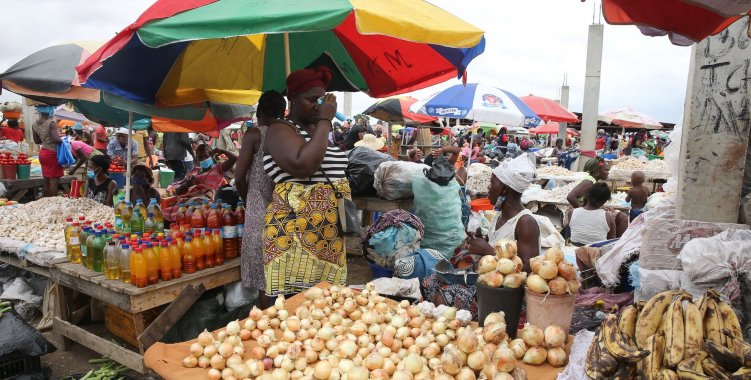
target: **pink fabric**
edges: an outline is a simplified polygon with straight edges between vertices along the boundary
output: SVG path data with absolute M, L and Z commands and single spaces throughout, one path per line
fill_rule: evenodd
M 81 141 L 75 140 L 74 140 L 70 142 L 71 146 L 71 149 L 75 152 L 79 152 L 77 151 L 81 150 L 84 156 L 88 156 L 94 149 L 95 148 Z

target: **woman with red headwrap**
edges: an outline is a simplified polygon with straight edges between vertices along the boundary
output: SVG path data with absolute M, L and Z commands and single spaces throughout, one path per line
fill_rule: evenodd
M 328 136 L 332 129 L 332 120 L 336 113 L 337 105 L 335 96 L 325 92 L 331 79 L 331 73 L 326 67 L 315 69 L 306 69 L 293 72 L 287 77 L 287 94 L 290 108 L 287 120 L 277 120 L 268 128 L 263 160 L 264 169 L 275 184 L 272 200 L 266 214 L 263 232 L 264 269 L 267 294 L 272 295 L 293 293 L 323 281 L 335 284 L 344 284 L 347 278 L 345 245 L 339 221 L 337 191 L 348 198 L 352 195 L 345 175 L 347 156 L 343 151 L 329 143 Z

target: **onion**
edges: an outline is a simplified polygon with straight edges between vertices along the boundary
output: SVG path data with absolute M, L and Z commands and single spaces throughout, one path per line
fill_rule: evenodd
M 516 266 L 514 262 L 510 259 L 506 258 L 501 258 L 497 260 L 497 263 L 496 270 L 500 272 L 501 274 L 506 275 L 514 272 Z
M 316 379 L 327 379 L 331 376 L 332 370 L 330 363 L 327 361 L 319 361 L 314 368 L 314 375 Z
M 434 322 L 432 326 L 432 332 L 437 335 L 443 334 L 445 333 L 447 328 L 446 323 L 445 321 L 439 320 L 435 322 Z
M 539 365 L 543 364 L 546 360 L 547 352 L 545 348 L 541 347 L 530 347 L 525 354 L 523 360 L 524 363 L 534 365 Z
M 477 282 L 482 284 L 494 288 L 498 288 L 502 286 L 503 280 L 503 275 L 499 272 L 494 270 L 494 271 L 482 274 L 478 276 Z
M 190 354 L 195 357 L 199 357 L 203 355 L 204 351 L 204 347 L 201 344 L 197 343 L 192 343 L 189 349 Z
M 505 325 L 505 314 L 503 311 L 495 312 L 488 314 L 485 318 L 482 325 L 487 325 L 493 323 L 504 323 Z
M 551 291 L 546 280 L 540 276 L 536 274 L 532 274 L 527 277 L 526 284 L 527 288 L 531 291 L 540 294 L 547 294 Z
M 227 326 L 226 331 L 228 335 L 233 336 L 238 334 L 240 330 L 239 320 L 237 320 L 230 322 Z
M 554 278 L 558 275 L 558 269 L 557 264 L 552 261 L 544 260 L 540 265 L 537 275 L 538 273 L 543 279 L 550 280 Z
M 568 287 L 568 282 L 562 277 L 556 277 L 549 281 L 548 284 L 551 293 L 555 295 L 560 295 L 567 294 L 569 290 Z
M 249 359 L 258 360 L 259 360 L 263 359 L 266 355 L 265 349 L 259 346 L 254 346 L 256 347 L 251 348 L 248 355 Z
M 222 376 L 220 370 L 213 368 L 209 370 L 208 373 L 209 380 L 220 380 Z
M 576 270 L 574 266 L 570 262 L 562 261 L 558 263 L 558 274 L 567 280 L 571 280 L 576 279 Z
M 262 335 L 258 337 L 257 342 L 258 346 L 260 346 L 264 348 L 268 348 L 272 343 L 271 337 L 265 334 L 262 334 Z
M 509 345 L 509 348 L 514 352 L 516 359 L 522 359 L 528 348 L 526 344 L 523 339 L 519 338 L 512 340 Z
M 372 371 L 383 368 L 384 358 L 380 354 L 376 353 L 372 353 L 365 358 L 363 362 L 366 368 Z
M 557 247 L 552 247 L 547 250 L 546 251 L 544 256 L 546 261 L 551 261 L 556 264 L 556 265 L 564 260 L 564 255 L 560 247 L 556 246 Z
M 210 359 L 205 356 L 201 355 L 198 359 L 197 363 L 200 368 L 209 368 L 210 366 Z
M 347 340 L 341 343 L 338 348 L 338 352 L 340 357 L 350 359 L 354 357 L 357 352 L 358 348 L 355 342 Z
M 199 334 L 197 338 L 197 343 L 205 347 L 208 346 L 212 345 L 214 340 L 213 335 L 205 329 L 204 330 L 204 331 Z
M 234 373 L 236 378 L 241 379 L 250 377 L 250 370 L 247 365 L 246 365 L 242 363 L 231 367 Z
M 478 268 L 477 270 L 479 274 L 483 274 L 491 272 L 496 270 L 497 264 L 497 260 L 495 256 L 489 255 L 482 256 L 478 264 Z
M 498 347 L 497 345 L 491 343 L 487 343 L 482 347 L 482 351 L 485 355 L 486 359 L 490 360 L 494 354 Z
M 517 288 L 521 287 L 524 283 L 526 279 L 525 273 L 512 273 L 505 276 L 502 285 L 505 288 Z
M 236 354 L 242 356 L 245 352 L 244 347 L 241 343 L 241 345 L 233 347 L 233 354 Z
M 225 379 L 234 378 L 234 373 L 231 368 L 226 368 L 222 370 L 222 379 Z
M 274 306 L 271 306 L 264 311 L 265 315 L 270 318 L 274 318 L 276 317 L 278 313 L 278 309 Z
M 263 311 L 256 306 L 255 306 L 250 310 L 249 314 L 249 318 L 254 321 L 259 321 L 263 315 Z
M 227 358 L 225 363 L 227 367 L 231 368 L 239 364 L 242 364 L 242 357 L 238 355 L 233 355 L 228 358 Z
M 352 368 L 348 373 L 347 371 L 347 380 L 368 380 L 370 375 L 368 369 L 362 366 L 358 365 Z
M 448 307 L 444 309 L 443 316 L 446 320 L 450 321 L 455 319 L 456 317 L 457 309 L 454 307 Z
M 260 337 L 263 334 L 261 330 L 257 329 L 253 329 L 255 330 L 251 331 L 251 337 L 253 340 L 257 340 L 259 336 Z
M 487 359 L 483 351 L 476 351 L 469 354 L 467 358 L 467 363 L 468 367 L 476 371 L 480 370 L 485 366 Z
M 515 265 L 514 271 L 517 272 L 517 273 L 522 271 L 523 267 L 523 263 L 522 259 L 518 256 L 514 256 L 512 259 L 512 260 Z
M 317 336 L 324 340 L 330 340 L 334 335 L 334 330 L 330 327 L 323 327 L 317 331 Z
M 506 323 L 491 323 L 483 327 L 483 337 L 484 341 L 488 343 L 499 344 L 507 338 L 506 327 Z
M 537 274 L 539 270 L 541 263 L 545 260 L 545 256 L 536 256 L 530 259 L 530 268 L 532 272 L 533 273 Z
M 579 281 L 577 279 L 573 279 L 568 281 L 568 286 L 571 294 L 575 294 L 578 292 L 580 285 Z
M 228 336 L 225 342 L 228 343 L 234 347 L 240 345 L 242 345 L 242 341 L 240 337 L 236 335 L 232 335 Z
M 249 360 L 245 362 L 245 364 L 249 370 L 250 376 L 255 377 L 253 378 L 258 377 L 262 375 L 265 371 L 265 366 L 263 362 L 259 360 Z
M 441 347 L 445 347 L 449 342 L 450 341 L 447 335 L 445 334 L 441 334 L 437 336 L 436 337 L 436 343 Z
M 516 368 L 516 358 L 514 352 L 509 348 L 507 343 L 503 342 L 494 354 L 492 359 L 495 366 L 498 371 L 503 372 L 510 372 Z
M 560 367 L 565 365 L 567 361 L 567 357 L 566 353 L 563 348 L 557 347 L 552 348 L 548 349 L 547 354 L 547 363 L 554 367 Z
M 212 344 L 210 344 L 204 348 L 203 355 L 210 358 L 214 356 L 218 351 L 217 347 Z
M 194 355 L 190 355 L 186 357 L 185 357 L 182 363 L 184 367 L 188 368 L 192 368 L 196 367 L 198 363 L 197 361 L 197 357 L 193 356 Z
M 263 318 L 257 322 L 257 328 L 262 331 L 264 331 L 270 328 L 270 320 L 265 318 Z
M 249 319 L 246 319 L 243 325 L 243 329 L 245 329 L 251 331 L 255 329 L 256 327 L 256 321 L 252 320 L 254 319 L 247 318 Z
M 465 353 L 469 354 L 475 351 L 480 343 L 475 334 L 472 330 L 468 329 L 463 329 L 462 331 L 456 339 L 456 346 Z M 494 324 L 493 326 L 498 326 Z M 505 325 L 504 330 L 505 332 Z
M 496 254 L 499 258 L 505 258 L 510 259 L 517 254 L 517 246 L 515 241 L 507 240 L 500 240 L 494 244 L 494 250 Z
M 251 331 L 246 329 L 241 329 L 239 333 L 239 335 L 242 341 L 245 341 L 250 339 L 251 337 Z
M 422 371 L 424 364 L 422 358 L 416 354 L 410 354 L 404 358 L 404 368 L 413 374 L 416 374 Z
M 511 374 L 503 372 L 498 372 L 494 375 L 493 380 L 515 380 L 514 376 L 511 375 Z M 526 379 L 526 377 L 522 377 L 525 379 Z
M 280 368 L 275 368 L 271 373 L 271 378 L 274 380 L 286 380 L 288 379 L 290 374 L 286 371 L 285 370 Z
M 393 380 L 413 380 L 413 375 L 409 370 L 405 369 L 400 369 L 396 371 L 395 371 L 392 377 Z
M 224 342 L 219 346 L 218 350 L 218 353 L 225 358 L 227 358 L 233 355 L 233 345 L 228 342 Z
M 476 380 L 476 376 L 472 369 L 465 367 L 461 369 L 461 370 L 455 377 L 456 380 Z
M 554 348 L 559 347 L 563 347 L 566 341 L 567 335 L 561 326 L 554 325 L 550 325 L 544 329 L 544 335 L 546 346 Z
M 544 332 L 540 328 L 530 324 L 531 323 L 526 323 L 520 333 L 520 336 L 529 347 L 542 346 L 544 339 Z
M 444 347 L 443 355 L 442 353 L 441 358 L 441 367 L 445 372 L 449 374 L 454 375 L 458 374 L 464 364 L 462 360 L 461 351 L 453 345 L 449 344 Z

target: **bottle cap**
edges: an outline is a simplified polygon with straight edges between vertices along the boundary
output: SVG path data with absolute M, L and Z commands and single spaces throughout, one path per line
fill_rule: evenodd
M 130 249 L 130 245 L 128 244 L 122 244 L 121 247 L 123 249 Z

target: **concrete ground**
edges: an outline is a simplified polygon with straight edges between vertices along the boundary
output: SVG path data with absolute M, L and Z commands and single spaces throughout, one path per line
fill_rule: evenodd
M 59 379 L 62 377 L 77 374 L 83 374 L 91 370 L 99 367 L 88 364 L 88 360 L 101 357 L 101 355 L 85 347 L 78 344 L 73 344 L 71 350 L 67 351 L 58 350 L 55 352 L 42 357 L 42 365 L 52 368 L 52 374 L 51 379 Z M 354 239 L 348 239 L 347 244 L 348 254 L 347 258 L 348 272 L 348 284 L 355 285 L 365 284 L 372 279 L 372 274 L 366 260 Z M 133 379 L 148 379 L 148 377 L 132 371 L 126 374 Z M 46 339 L 54 343 L 51 332 L 50 331 L 43 333 Z

